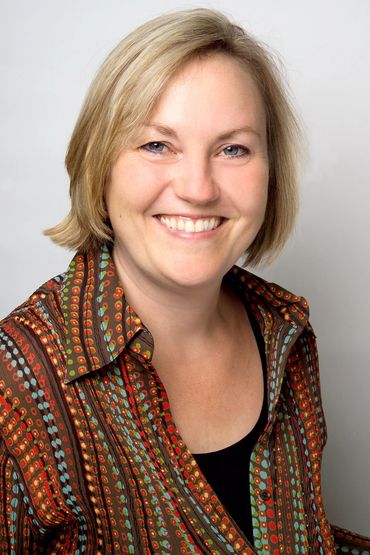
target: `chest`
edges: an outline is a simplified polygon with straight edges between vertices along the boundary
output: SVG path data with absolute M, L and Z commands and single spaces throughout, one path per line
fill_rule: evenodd
M 43 388 L 52 401 L 41 403 L 29 395 L 24 402 L 24 422 L 34 422 L 38 447 L 45 453 L 45 459 L 41 458 L 25 427 L 19 427 L 19 443 L 13 447 L 14 435 L 9 436 L 9 446 L 15 455 L 19 444 L 27 455 L 21 475 L 31 501 L 34 520 L 41 528 L 52 527 L 56 538 L 66 542 L 65 534 L 69 533 L 71 551 L 83 550 L 89 553 L 119 552 L 122 547 L 129 552 L 150 553 L 172 549 L 172 553 L 193 552 L 200 547 L 206 553 L 211 533 L 215 551 L 245 553 L 247 547 L 241 538 L 227 546 L 227 538 L 235 538 L 235 533 L 222 506 L 217 501 L 181 441 L 173 425 L 177 425 L 194 453 L 218 447 L 203 441 L 220 437 L 230 442 L 229 431 L 235 421 L 241 422 L 242 436 L 246 431 L 246 418 L 238 419 L 255 395 L 262 378 L 258 363 L 246 362 L 249 349 L 235 357 L 235 363 L 226 366 L 232 370 L 223 381 L 217 363 L 197 367 L 194 373 L 182 382 L 163 378 L 163 389 L 154 373 L 137 358 L 125 354 L 105 369 L 57 389 L 52 371 L 35 388 L 35 393 Z M 292 358 L 288 374 L 292 385 L 286 398 L 295 399 L 294 410 L 285 407 L 272 429 L 258 446 L 251 467 L 251 496 L 256 528 L 267 530 L 265 540 L 256 547 L 270 551 L 276 543 L 276 528 L 281 530 L 283 551 L 299 549 L 303 554 L 311 544 L 316 553 L 322 550 L 316 530 L 325 538 L 329 534 L 324 516 L 318 521 L 312 507 L 314 501 L 321 514 L 319 463 L 320 453 L 316 440 L 320 411 L 318 406 L 307 404 L 306 392 L 312 387 L 309 398 L 314 399 L 318 391 L 313 367 L 307 382 L 303 366 Z M 299 413 L 299 424 L 284 415 Z M 206 424 L 219 418 L 218 429 Z M 301 525 L 301 533 L 297 541 L 294 530 Z M 208 435 L 199 435 L 197 428 L 208 430 Z M 202 511 L 194 511 L 194 503 L 198 503 Z M 191 414 L 193 426 L 186 429 Z M 296 485 L 292 495 L 291 486 L 293 480 Z M 4 430 L 14 425 L 10 420 Z M 213 519 L 211 531 L 208 514 Z M 301 514 L 309 519 L 302 523 Z
M 248 347 L 243 346 L 230 356 L 211 357 L 188 368 L 184 367 L 174 369 L 173 372 L 157 370 L 169 401 L 169 409 L 180 435 L 191 452 L 200 453 L 222 449 L 238 441 L 252 430 L 260 415 L 263 403 L 264 389 L 263 370 L 258 348 L 255 342 L 249 342 Z

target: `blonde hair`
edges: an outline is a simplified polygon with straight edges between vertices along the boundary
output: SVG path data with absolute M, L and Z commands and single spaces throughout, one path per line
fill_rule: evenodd
M 264 223 L 246 253 L 245 264 L 255 265 L 264 259 L 270 261 L 282 248 L 292 230 L 297 210 L 297 151 L 299 140 L 299 127 L 276 63 L 266 48 L 239 26 L 233 23 L 223 14 L 216 10 L 198 8 L 167 13 L 143 24 L 123 39 L 110 54 L 100 68 L 89 89 L 70 141 L 66 157 L 66 166 L 70 179 L 71 210 L 62 222 L 44 232 L 55 242 L 73 250 L 84 251 L 114 239 L 104 200 L 104 191 L 109 178 L 112 165 L 120 152 L 149 116 L 166 84 L 173 74 L 194 57 L 223 52 L 238 61 L 255 80 L 264 102 L 267 121 L 267 135 L 270 172 L 267 207 Z

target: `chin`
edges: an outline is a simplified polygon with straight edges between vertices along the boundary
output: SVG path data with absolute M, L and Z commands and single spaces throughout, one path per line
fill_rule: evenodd
M 167 279 L 175 285 L 186 288 L 195 288 L 209 285 L 216 282 L 221 282 L 223 277 L 232 265 L 232 264 L 226 267 L 220 265 L 212 267 L 211 265 L 189 264 L 174 264 L 167 272 L 163 272 Z

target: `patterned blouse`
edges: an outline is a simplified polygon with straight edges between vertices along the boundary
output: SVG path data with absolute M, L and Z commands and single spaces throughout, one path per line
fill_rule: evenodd
M 323 506 L 320 484 L 321 456 L 326 437 L 320 394 L 315 337 L 308 321 L 308 308 L 305 300 L 234 266 L 226 277 L 255 316 L 264 338 L 267 365 L 268 421 L 252 453 L 249 470 L 254 546 L 249 544 L 208 483 L 181 437 L 172 418 L 166 392 L 152 364 L 153 340 L 149 331 L 127 303 L 108 248 L 103 246 L 99 251 L 76 255 L 65 274 L 52 279 L 41 287 L 23 304 L 2 321 L 0 328 L 0 554 L 66 554 L 70 555 L 143 554 L 319 554 L 346 553 L 370 555 L 370 540 L 329 525 Z

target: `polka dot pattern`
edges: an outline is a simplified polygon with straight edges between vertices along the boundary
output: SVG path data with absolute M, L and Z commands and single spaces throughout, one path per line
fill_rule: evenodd
M 166 392 L 152 363 L 153 341 L 150 332 L 127 303 L 108 248 L 103 246 L 99 251 L 75 255 L 66 273 L 49 281 L 0 324 L 0 496 L 4 510 L 0 515 L 0 552 L 90 555 L 121 554 L 252 554 L 335 553 L 369 554 L 370 540 L 329 525 L 323 507 L 320 485 L 321 453 L 327 437 L 320 396 L 315 338 L 307 320 L 308 308 L 305 300 L 236 267 L 225 277 L 253 312 L 265 339 L 269 398 L 268 422 L 254 449 L 249 469 L 254 538 L 254 546 L 250 545 L 229 515 L 206 480 L 175 426 Z

